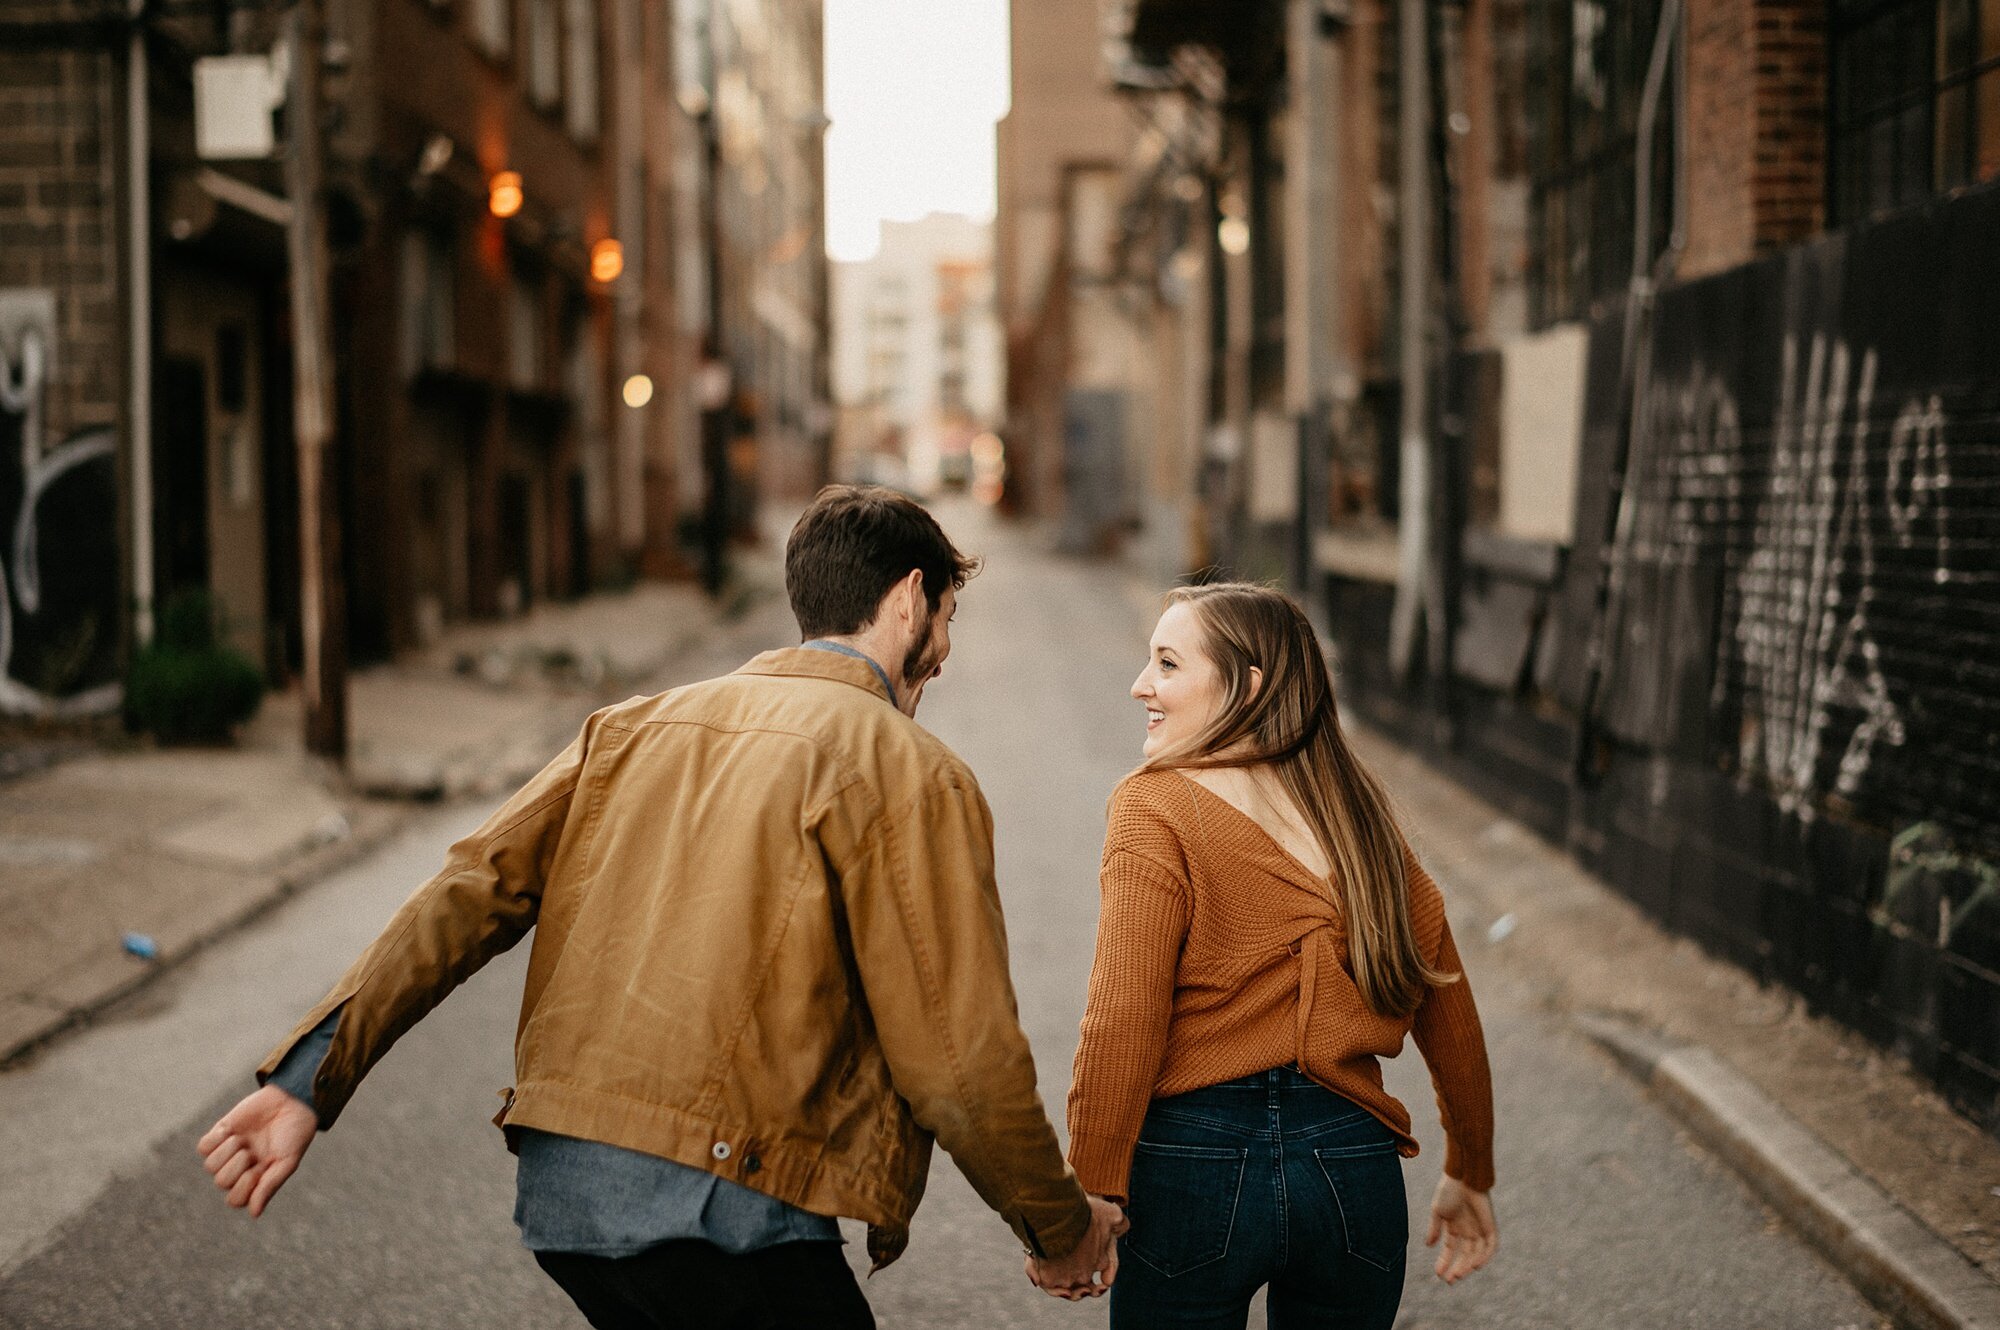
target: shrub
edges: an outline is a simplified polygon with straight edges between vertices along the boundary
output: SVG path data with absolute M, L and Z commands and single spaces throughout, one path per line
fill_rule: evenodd
M 124 692 L 124 718 L 129 729 L 152 733 L 162 744 L 228 741 L 233 729 L 256 713 L 265 687 L 261 673 L 250 660 L 218 640 L 216 612 L 212 598 L 204 591 L 188 590 L 176 593 L 161 607 L 155 640 L 135 653 L 130 661 Z

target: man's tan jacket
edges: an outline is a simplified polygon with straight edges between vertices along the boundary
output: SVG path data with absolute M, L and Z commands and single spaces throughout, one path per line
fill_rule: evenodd
M 866 1219 L 877 1266 L 899 1255 L 925 1184 L 933 1137 L 1031 1251 L 1067 1255 L 1089 1227 L 1087 1199 L 1065 1163 L 1037 1092 L 1030 1052 L 1018 1020 L 993 869 L 991 815 L 969 769 L 944 745 L 892 706 L 868 662 L 818 649 L 765 652 L 733 675 L 600 710 L 568 749 L 450 853 L 443 871 L 420 887 L 342 979 L 263 1065 L 263 1076 L 336 1006 L 343 1014 L 312 1088 L 323 1122 L 333 1121 L 363 1076 L 395 1040 L 486 961 L 535 929 L 516 1045 L 517 1082 L 496 1122 L 626 1147 L 704 1169 L 815 1213 Z

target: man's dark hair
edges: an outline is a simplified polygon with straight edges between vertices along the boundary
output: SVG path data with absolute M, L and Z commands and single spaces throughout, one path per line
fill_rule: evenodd
M 906 496 L 879 486 L 831 485 L 823 489 L 793 527 L 786 549 L 786 586 L 793 611 L 805 639 L 853 634 L 869 626 L 885 593 L 913 570 L 921 570 L 929 608 L 935 613 L 946 589 L 959 590 L 979 569 L 980 560 L 957 551 L 928 510 Z

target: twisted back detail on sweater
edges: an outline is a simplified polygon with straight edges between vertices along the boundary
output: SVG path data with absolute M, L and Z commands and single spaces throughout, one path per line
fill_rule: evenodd
M 1102 899 L 1096 949 L 1068 1108 L 1071 1162 L 1088 1191 L 1123 1200 L 1133 1149 L 1149 1102 L 1280 1066 L 1293 1065 L 1370 1112 L 1394 1132 L 1405 1157 L 1418 1153 L 1406 1108 L 1383 1088 L 1379 1058 L 1396 1056 L 1412 1036 L 1431 1071 L 1446 1134 L 1445 1172 L 1482 1192 L 1493 1186 L 1491 1080 L 1477 1009 L 1445 916 L 1442 893 L 1405 845 L 1410 916 L 1420 950 L 1432 967 L 1461 977 L 1429 991 L 1412 1017 L 1383 1017 L 1367 1007 L 1350 972 L 1345 923 L 1331 884 L 1308 870 L 1247 814 L 1178 771 L 1149 771 L 1125 779 L 1112 796 L 1100 876 Z

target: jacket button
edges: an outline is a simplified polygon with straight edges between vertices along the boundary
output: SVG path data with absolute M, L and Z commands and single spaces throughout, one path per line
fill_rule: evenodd
M 713 1157 L 719 1161 L 726 1161 L 731 1157 L 732 1148 L 726 1141 L 718 1141 L 712 1147 L 711 1152 Z
M 746 1173 L 756 1173 L 761 1167 L 761 1160 L 759 1156 L 752 1154 L 746 1157 L 743 1166 Z

